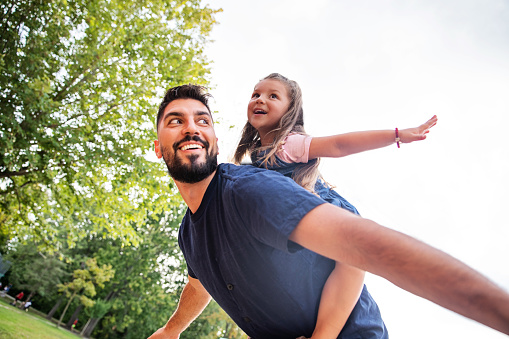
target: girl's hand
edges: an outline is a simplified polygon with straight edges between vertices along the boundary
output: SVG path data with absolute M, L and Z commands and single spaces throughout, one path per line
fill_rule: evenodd
M 437 121 L 437 117 L 435 114 L 433 117 L 423 124 L 418 127 L 405 129 L 399 131 L 400 142 L 405 143 L 410 143 L 414 141 L 417 141 L 426 139 L 426 134 L 428 134 L 430 128 L 436 125 Z

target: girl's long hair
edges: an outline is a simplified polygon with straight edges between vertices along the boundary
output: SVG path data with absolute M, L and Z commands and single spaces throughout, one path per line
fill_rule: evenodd
M 234 162 L 240 164 L 245 156 L 263 151 L 267 151 L 261 160 L 265 167 L 276 164 L 276 154 L 280 149 L 285 138 L 291 133 L 295 133 L 307 135 L 304 129 L 303 109 L 302 100 L 302 92 L 297 82 L 289 79 L 277 73 L 272 73 L 260 81 L 270 79 L 277 80 L 285 85 L 289 94 L 290 103 L 288 110 L 280 119 L 278 127 L 270 132 L 268 132 L 274 134 L 274 141 L 268 146 L 262 147 L 258 131 L 248 122 L 244 126 L 240 140 L 234 155 Z M 309 191 L 314 193 L 314 187 L 317 180 L 321 176 L 318 170 L 319 162 L 319 158 L 298 165 L 292 175 L 292 179 L 301 186 Z

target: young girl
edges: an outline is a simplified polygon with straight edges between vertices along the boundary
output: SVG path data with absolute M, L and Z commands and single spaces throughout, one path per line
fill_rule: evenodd
M 305 133 L 304 127 L 301 89 L 297 83 L 277 73 L 273 73 L 261 80 L 255 87 L 247 111 L 248 121 L 244 127 L 239 144 L 235 152 L 234 159 L 235 163 L 241 163 L 245 156 L 250 156 L 253 165 L 275 170 L 294 179 L 298 184 L 329 202 L 358 214 L 357 210 L 336 192 L 321 178 L 318 168 L 320 157 L 341 157 L 394 144 L 407 143 L 425 139 L 429 129 L 435 125 L 437 120 L 436 115 L 417 128 L 356 132 L 331 136 L 313 138 Z M 335 268 L 331 273 L 324 287 L 319 307 L 316 326 L 311 339 L 329 338 L 337 338 L 360 297 L 368 292 L 363 293 L 364 271 L 341 263 L 337 262 Z

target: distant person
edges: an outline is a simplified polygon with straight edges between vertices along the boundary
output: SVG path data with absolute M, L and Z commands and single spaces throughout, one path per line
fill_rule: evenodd
M 294 339 L 300 336 L 311 337 L 316 324 L 321 294 L 325 284 L 337 261 L 381 276 L 406 290 L 509 335 L 509 294 L 477 272 L 447 254 L 399 232 L 392 230 L 333 205 L 304 189 L 292 180 L 275 172 L 248 166 L 238 166 L 231 164 L 217 164 L 217 140 L 207 102 L 208 97 L 200 86 L 186 85 L 169 89 L 159 108 L 157 126 L 156 155 L 164 160 L 172 177 L 188 208 L 180 227 L 178 241 L 188 266 L 189 280 L 183 290 L 177 309 L 165 326 L 154 333 L 150 339 L 177 338 L 204 309 L 212 297 L 252 339 Z M 346 324 L 339 339 L 384 337 L 379 322 L 372 325 L 362 321 L 363 313 L 351 318 L 347 321 L 359 322 L 360 328 Z
M 26 301 L 28 302 L 25 302 L 23 306 L 23 311 L 24 309 L 27 313 L 28 311 L 28 310 L 32 304 L 32 302 L 30 301 Z
M 12 304 L 13 306 L 17 306 L 17 304 L 18 300 L 21 304 L 21 301 L 24 296 L 24 292 L 22 291 L 16 295 L 15 298 L 15 299 Z
M 437 120 L 436 115 L 417 128 L 355 132 L 323 137 L 312 137 L 306 134 L 304 126 L 302 91 L 297 83 L 277 73 L 272 73 L 256 84 L 247 108 L 248 121 L 244 127 L 241 138 L 235 152 L 235 163 L 240 164 L 247 154 L 255 166 L 274 170 L 295 180 L 298 184 L 332 204 L 346 209 L 358 215 L 358 210 L 332 189 L 321 177 L 318 168 L 320 157 L 342 157 L 395 144 L 408 143 L 425 139 L 429 129 L 435 125 Z M 364 321 L 381 321 L 380 314 L 366 311 L 379 308 L 363 285 L 364 271 L 341 263 L 336 262 L 322 292 L 317 321 L 313 336 L 325 339 L 337 337 L 352 312 L 365 314 Z M 373 315 L 370 320 L 367 314 Z
M 8 295 L 8 293 L 12 287 L 12 284 L 8 284 L 8 285 L 4 287 L 4 288 L 1 292 L 1 296 L 4 297 L 7 293 Z

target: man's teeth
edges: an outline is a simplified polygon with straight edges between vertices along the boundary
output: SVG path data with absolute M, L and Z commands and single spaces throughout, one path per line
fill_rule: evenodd
M 200 149 L 204 148 L 200 145 L 196 144 L 188 144 L 190 145 L 186 145 L 181 148 L 181 150 L 186 151 L 184 150 L 193 149 Z

